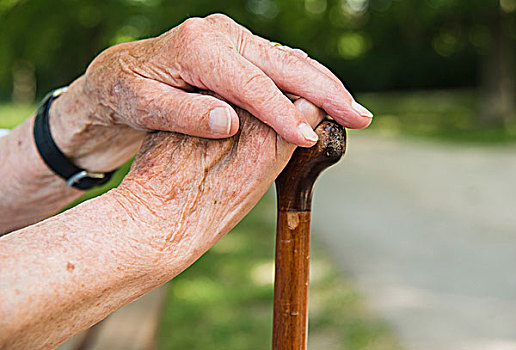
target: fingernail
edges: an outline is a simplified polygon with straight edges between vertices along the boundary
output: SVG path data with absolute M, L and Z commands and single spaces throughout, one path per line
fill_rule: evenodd
M 300 132 L 306 140 L 313 142 L 315 142 L 318 140 L 318 136 L 317 135 L 313 130 L 309 124 L 305 123 L 301 123 L 298 127 Z
M 353 109 L 363 117 L 365 117 L 372 118 L 373 116 L 372 112 L 371 112 L 367 109 L 355 101 L 353 101 L 351 106 L 352 106 Z
M 210 111 L 209 116 L 209 126 L 212 132 L 222 135 L 229 135 L 231 127 L 231 116 L 230 112 L 228 108 L 220 107 L 216 107 Z

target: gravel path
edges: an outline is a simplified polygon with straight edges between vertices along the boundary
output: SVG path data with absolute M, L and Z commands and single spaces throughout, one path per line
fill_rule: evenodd
M 353 276 L 372 308 L 390 322 L 407 349 L 458 350 L 497 350 L 516 349 L 516 277 L 513 271 L 516 265 L 516 147 L 472 147 L 406 140 L 356 132 L 351 135 L 347 156 L 339 165 L 327 171 L 317 183 L 314 201 L 314 237 L 324 243 L 342 269 Z

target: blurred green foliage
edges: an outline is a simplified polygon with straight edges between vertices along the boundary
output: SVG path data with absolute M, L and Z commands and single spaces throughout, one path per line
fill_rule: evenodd
M 25 104 L 0 103 L 0 128 L 6 128 L 11 129 L 20 124 L 36 110 L 36 105 Z
M 479 75 L 479 68 L 484 56 L 489 53 L 494 33 L 490 28 L 498 24 L 501 12 L 511 17 L 503 32 L 514 42 L 516 35 L 514 19 L 516 0 L 235 0 L 50 0 L 40 1 L 18 0 L 0 0 L 0 99 L 11 98 L 14 78 L 19 71 L 32 73 L 36 76 L 38 96 L 53 88 L 65 85 L 84 72 L 89 62 L 102 50 L 115 43 L 158 35 L 192 16 L 201 16 L 222 11 L 260 35 L 288 45 L 304 49 L 312 56 L 330 67 L 355 90 L 376 90 L 400 88 L 438 88 L 476 85 Z
M 362 93 L 358 95 L 361 102 L 368 106 L 372 106 L 375 117 L 370 127 L 366 131 L 361 130 L 356 132 L 365 132 L 378 133 L 394 137 L 407 136 L 447 142 L 476 143 L 499 145 L 516 141 L 516 124 L 512 119 L 502 128 L 494 126 L 488 127 L 478 123 L 476 115 L 482 104 L 480 93 L 475 90 L 469 89 L 467 90 L 447 90 L 373 93 Z

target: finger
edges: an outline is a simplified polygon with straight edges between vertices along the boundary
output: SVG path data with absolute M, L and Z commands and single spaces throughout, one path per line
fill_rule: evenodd
M 300 98 L 293 103 L 299 111 L 303 114 L 308 122 L 314 129 L 321 121 L 325 119 L 326 114 L 324 111 L 305 99 L 304 98 Z
M 217 93 L 229 101 L 248 111 L 253 115 L 272 127 L 277 133 L 288 141 L 299 146 L 308 147 L 314 145 L 317 140 L 317 136 L 306 122 L 303 114 L 296 109 L 291 101 L 283 94 L 269 77 L 262 71 L 243 57 L 235 50 L 228 46 L 218 45 L 207 46 L 197 54 L 210 58 L 210 65 L 199 65 L 194 63 L 184 71 L 193 72 L 196 78 L 192 78 L 191 74 L 182 78 L 190 84 L 206 88 Z M 216 58 L 213 60 L 213 51 L 217 52 Z
M 299 56 L 271 44 L 266 40 L 243 31 L 242 35 L 246 45 L 241 45 L 244 49 L 241 54 L 270 77 L 281 90 L 303 97 L 322 108 L 339 123 L 350 128 L 363 128 L 371 123 L 372 113 L 357 103 L 341 82 L 327 69 L 323 72 Z
M 206 20 L 217 30 L 227 34 L 239 52 L 247 59 L 268 75 L 282 91 L 303 97 L 322 108 L 339 123 L 350 128 L 363 128 L 371 123 L 372 113 L 356 102 L 337 77 L 327 69 L 325 74 L 298 56 L 308 55 L 301 51 L 296 55 L 281 49 L 282 45 L 273 44 L 269 41 L 254 35 L 247 29 L 225 15 L 216 14 L 207 16 Z
M 251 43 L 246 46 L 246 57 L 264 71 L 282 90 L 302 96 L 322 108 L 339 123 L 351 128 L 361 128 L 366 126 L 370 123 L 372 114 L 363 107 L 358 104 L 334 74 L 326 68 L 324 70 L 308 61 L 304 54 L 288 52 L 281 47 L 268 45 L 266 40 L 253 36 L 247 35 Z
M 329 69 L 316 60 L 309 57 L 307 53 L 300 49 L 296 48 L 291 48 L 287 46 L 277 46 L 276 49 L 283 50 L 292 54 L 300 58 L 301 59 L 305 60 L 321 72 L 325 74 L 330 78 L 339 83 L 342 83 L 335 74 Z
M 234 135 L 239 129 L 239 119 L 234 109 L 227 103 L 212 96 L 186 92 L 154 80 L 143 78 L 138 78 L 130 85 L 134 96 L 126 114 L 132 116 L 133 122 L 137 127 L 153 130 L 173 131 L 189 135 L 210 138 L 224 138 Z
M 299 97 L 294 103 L 295 107 L 302 113 L 312 129 L 313 130 L 321 121 L 325 119 L 326 115 L 324 111 L 305 99 Z M 292 144 L 288 144 L 282 139 L 278 137 L 277 144 L 280 149 L 284 147 L 292 146 Z M 290 152 L 279 152 L 280 154 L 284 154 L 286 158 L 285 157 L 286 162 L 290 157 L 292 153 Z M 292 147 L 292 152 L 296 148 Z
M 293 102 L 295 102 L 297 100 L 301 98 L 302 97 L 292 94 L 288 93 L 284 93 L 287 98 Z
M 277 46 L 277 49 L 284 50 L 289 52 L 295 55 L 301 59 L 305 60 L 315 68 L 319 70 L 322 74 L 326 74 L 330 78 L 337 82 L 337 83 L 341 84 L 340 80 L 336 77 L 332 71 L 322 64 L 316 60 L 309 57 L 307 53 L 300 49 L 295 48 L 291 48 L 287 46 Z M 352 105 L 354 104 L 356 105 L 355 109 L 363 112 L 360 113 L 373 114 L 369 110 L 357 103 L 356 100 L 353 100 Z M 363 126 L 357 128 L 363 128 L 368 126 L 372 120 L 370 118 L 369 123 Z M 369 120 L 365 119 L 365 123 Z M 289 96 L 289 94 L 286 95 Z

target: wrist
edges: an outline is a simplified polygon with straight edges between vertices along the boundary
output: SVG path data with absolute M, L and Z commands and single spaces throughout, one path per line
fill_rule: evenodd
M 126 224 L 126 217 L 108 195 L 95 198 L 54 217 L 4 237 L 1 242 L 2 261 L 1 278 L 11 288 L 4 288 L 2 296 L 6 302 L 0 304 L 0 314 L 9 314 L 9 321 L 2 319 L 1 340 L 15 339 L 24 348 L 54 348 L 65 339 L 99 321 L 116 309 L 126 304 L 165 282 L 152 266 L 152 257 L 135 240 L 130 225 Z M 0 348 L 9 347 L 5 341 L 0 341 Z
M 117 208 L 127 218 L 126 227 L 130 227 L 131 236 L 134 242 L 138 242 L 138 249 L 145 252 L 147 266 L 155 277 L 165 282 L 175 277 L 193 263 L 218 240 L 211 236 L 216 236 L 220 237 L 219 232 L 214 230 L 204 230 L 192 223 L 200 220 L 192 215 L 182 215 L 183 205 L 176 200 L 166 200 L 161 196 L 149 193 L 147 189 L 135 181 L 128 186 L 124 183 L 117 188 L 109 192 L 110 200 L 117 204 Z
M 111 247 L 117 247 L 110 251 L 114 254 L 114 258 L 117 262 L 124 273 L 124 277 L 138 278 L 144 275 L 153 280 L 158 278 L 155 266 L 157 261 L 155 251 L 148 243 L 148 233 L 153 231 L 145 227 L 135 220 L 134 216 L 123 207 L 120 200 L 115 193 L 115 189 L 90 200 L 89 200 L 77 207 L 78 211 L 85 220 L 89 222 L 96 222 L 95 226 L 102 226 L 102 246 Z
M 186 228 L 178 222 L 172 222 L 161 217 L 156 213 L 145 199 L 127 189 L 116 188 L 95 199 L 102 200 L 102 206 L 108 206 L 114 214 L 109 216 L 110 226 L 123 235 L 123 241 L 129 243 L 125 246 L 124 259 L 133 269 L 136 263 L 138 271 L 144 271 L 150 279 L 149 283 L 155 287 L 164 283 L 178 275 L 192 263 L 188 257 L 188 233 Z M 169 241 L 170 237 L 181 237 L 181 243 L 171 250 Z M 178 230 L 174 229 L 179 226 L 184 229 Z
M 105 172 L 113 170 L 131 158 L 137 150 L 145 134 L 144 132 L 138 131 L 124 125 L 115 125 L 105 121 L 99 114 L 84 92 L 84 78 L 82 76 L 70 85 L 69 89 L 58 98 L 53 101 L 49 113 L 49 121 L 52 136 L 56 144 L 65 155 L 77 166 L 93 172 Z

